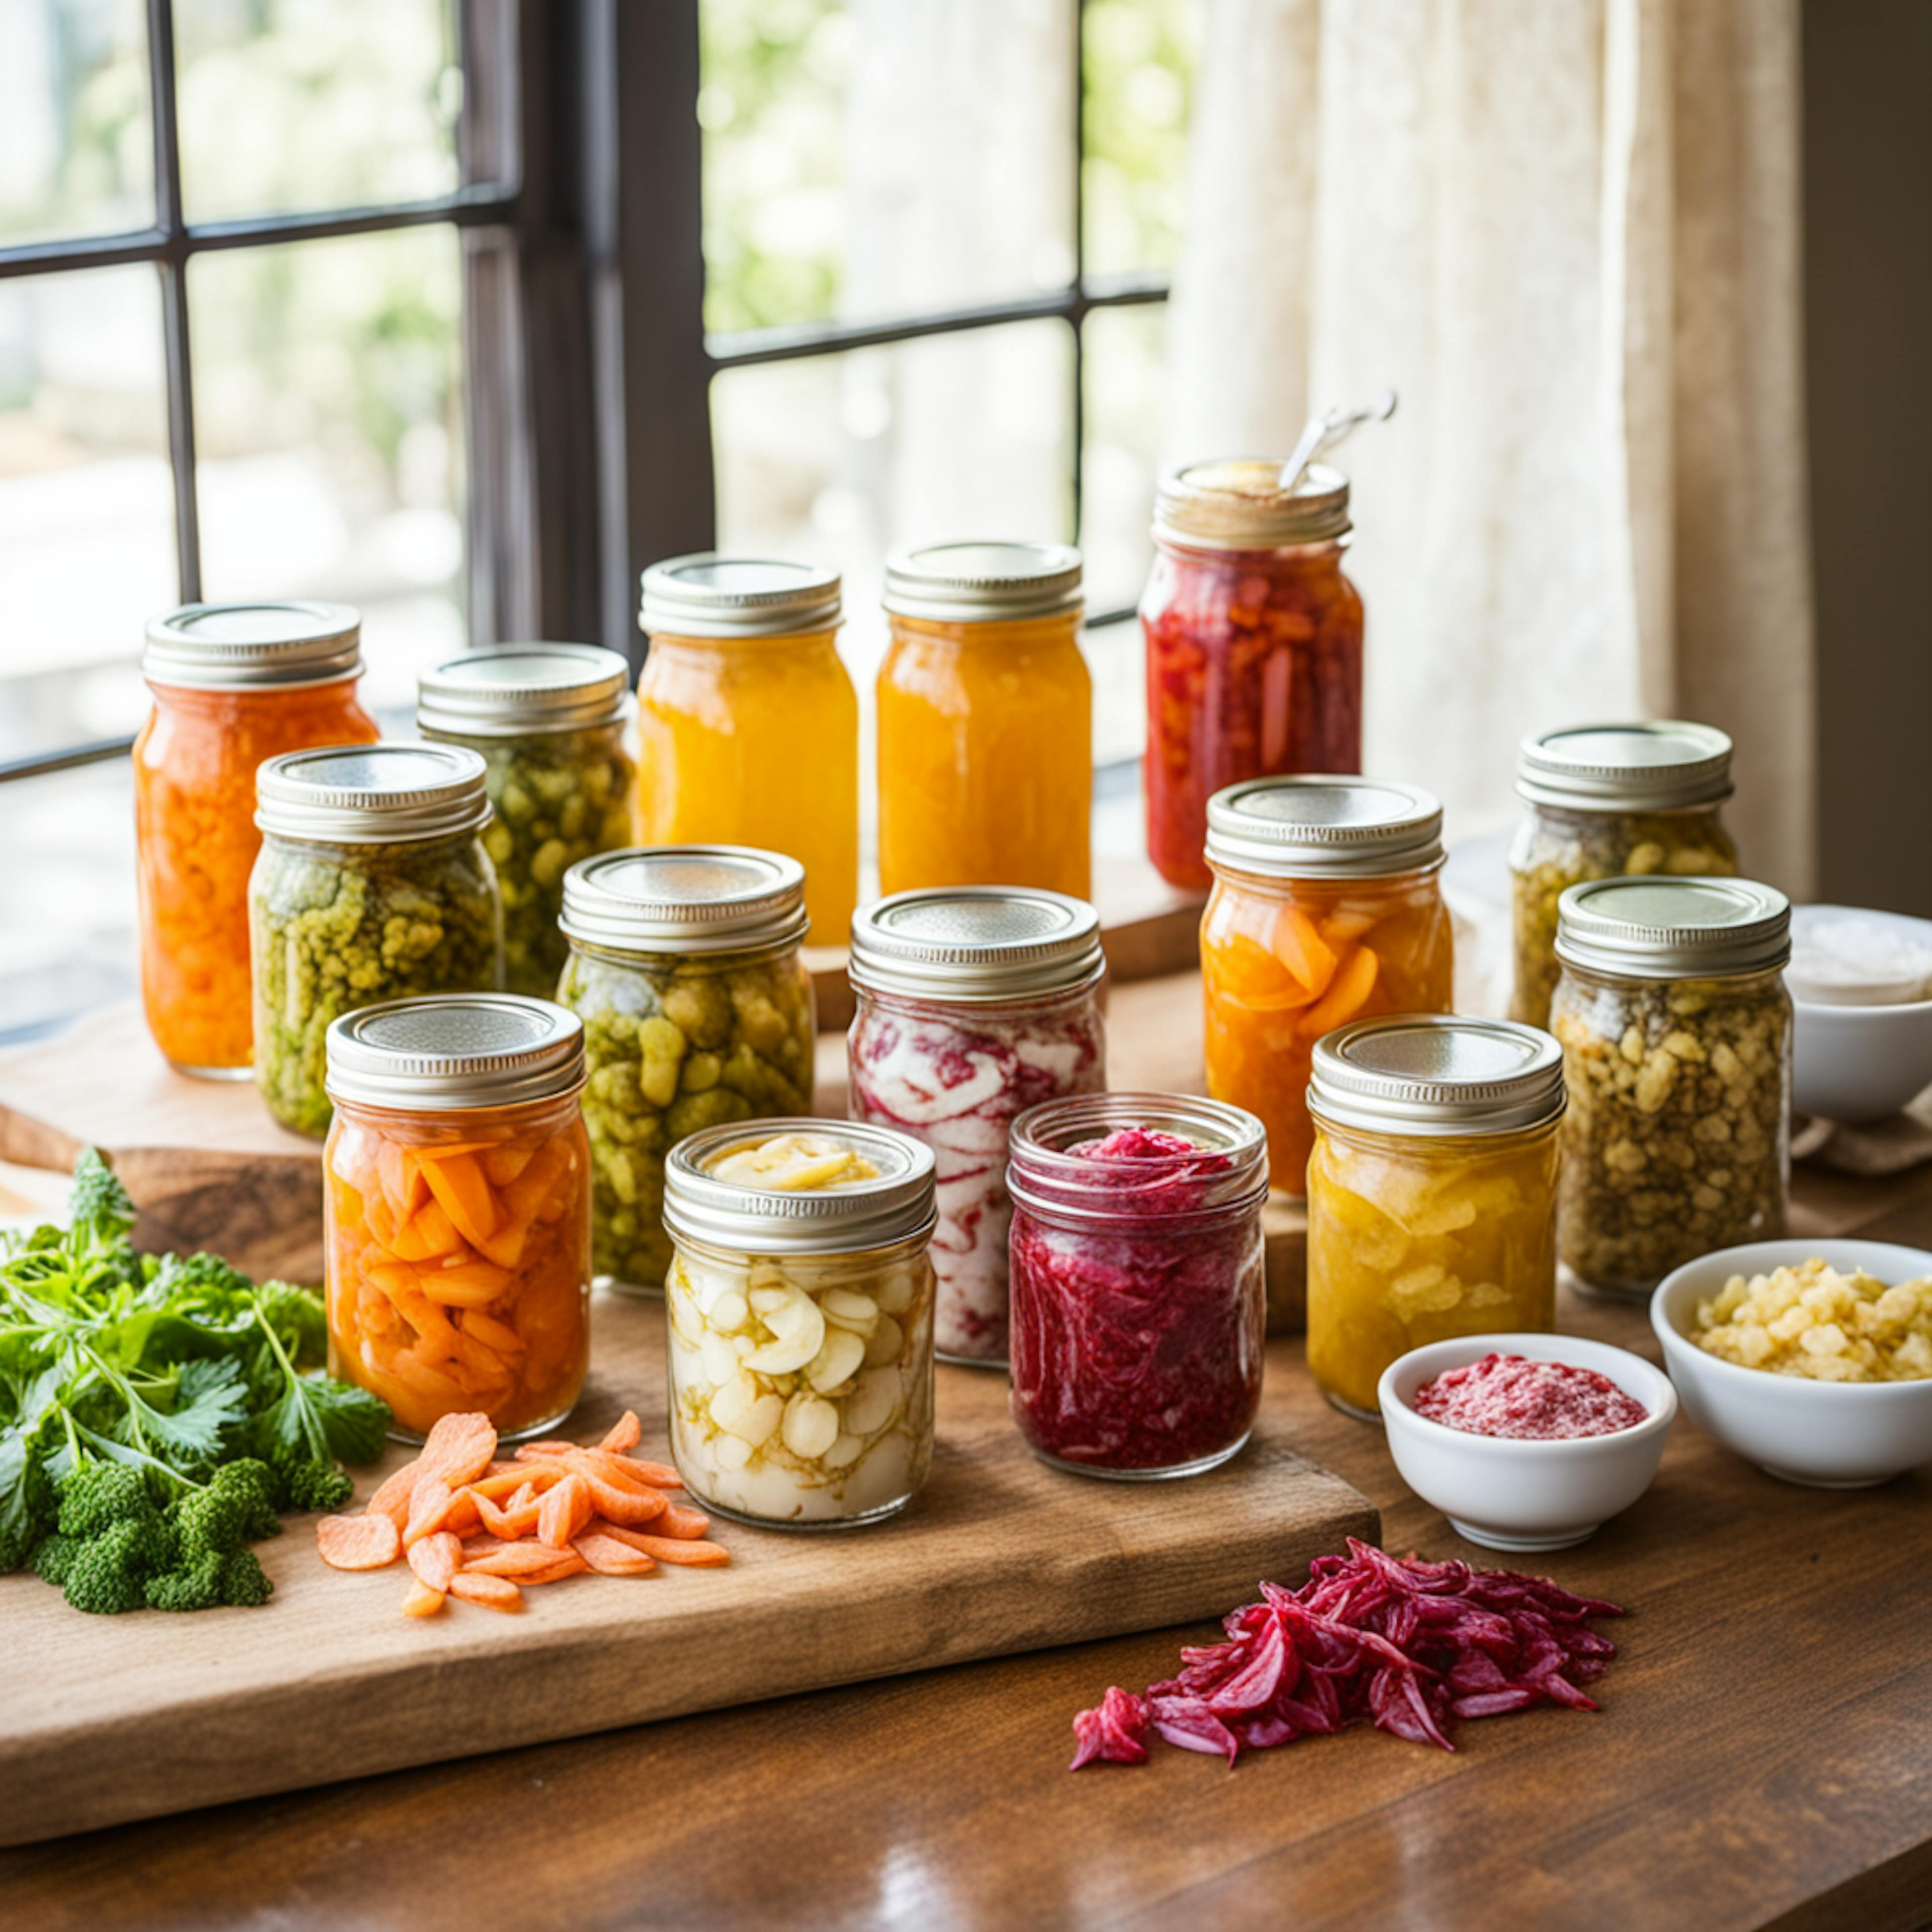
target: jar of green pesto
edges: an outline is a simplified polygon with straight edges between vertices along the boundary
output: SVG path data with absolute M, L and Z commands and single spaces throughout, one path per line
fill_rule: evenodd
M 490 818 L 484 759 L 470 749 L 438 745 L 383 742 L 292 752 L 266 760 L 257 772 L 256 823 L 264 838 L 250 880 L 248 896 L 255 1077 L 270 1112 L 286 1126 L 319 1138 L 327 1132 L 332 1108 L 324 1090 L 326 1034 L 335 1018 L 377 1002 L 426 994 L 503 989 L 502 912 L 494 868 L 479 835 Z
M 562 922 L 570 951 L 557 998 L 583 1020 L 590 1072 L 583 1102 L 592 1155 L 592 1261 L 599 1285 L 635 1293 L 661 1294 L 672 1249 L 662 1220 L 665 1156 L 676 1142 L 704 1128 L 758 1118 L 808 1114 L 812 1108 L 815 1015 L 813 984 L 799 952 L 806 926 L 804 869 L 796 860 L 750 847 L 688 844 L 634 848 L 584 860 L 565 875 Z
M 493 818 L 483 837 L 496 870 L 504 908 L 506 973 L 510 992 L 554 998 L 568 949 L 558 926 L 564 872 L 583 859 L 632 843 L 634 766 L 628 747 L 632 705 L 627 662 L 614 651 L 577 644 L 511 644 L 469 652 L 440 664 L 420 676 L 417 724 L 427 739 L 464 745 L 484 757 Z

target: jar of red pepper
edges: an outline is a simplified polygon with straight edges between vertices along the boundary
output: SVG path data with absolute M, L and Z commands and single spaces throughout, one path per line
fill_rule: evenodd
M 1310 465 L 1293 491 L 1281 490 L 1279 460 L 1234 459 L 1187 466 L 1168 474 L 1159 488 L 1153 533 L 1157 556 L 1139 608 L 1145 635 L 1149 718 L 1145 772 L 1148 855 L 1164 878 L 1180 889 L 1205 891 L 1212 882 L 1203 854 L 1208 799 L 1225 786 L 1262 776 L 1360 772 L 1364 610 L 1360 596 L 1340 567 L 1350 521 L 1348 479 L 1328 466 Z
M 1130 1480 L 1192 1474 L 1225 1462 L 1246 1444 L 1260 1402 L 1265 1312 L 1262 1208 L 1267 1191 L 1266 1136 L 1260 1121 L 1240 1108 L 1204 1099 L 1159 1094 L 1114 1093 L 1060 1098 L 1028 1109 L 1012 1124 L 1008 1187 L 1015 1206 L 1010 1244 L 1011 1405 L 1022 1436 L 1041 1460 L 1073 1472 Z

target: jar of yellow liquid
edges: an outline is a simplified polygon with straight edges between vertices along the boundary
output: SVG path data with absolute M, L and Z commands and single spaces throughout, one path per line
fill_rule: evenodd
M 950 543 L 900 552 L 889 563 L 884 601 L 892 640 L 877 685 L 880 883 L 884 894 L 940 886 L 990 885 L 1042 888 L 1084 900 L 1090 896 L 1091 682 L 1076 640 L 1082 608 L 1080 553 L 1061 544 Z
M 651 640 L 639 688 L 638 835 L 643 844 L 735 844 L 772 850 L 798 860 L 805 868 L 810 944 L 844 944 L 858 896 L 858 703 L 834 642 L 842 614 L 838 573 L 800 562 L 704 554 L 670 559 L 644 572 L 639 625 Z

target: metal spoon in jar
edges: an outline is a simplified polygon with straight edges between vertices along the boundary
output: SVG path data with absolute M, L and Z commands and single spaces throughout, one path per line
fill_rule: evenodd
M 1396 392 L 1390 388 L 1371 404 L 1350 409 L 1337 406 L 1309 419 L 1288 460 L 1282 467 L 1279 487 L 1282 495 L 1293 493 L 1310 466 L 1322 454 L 1343 440 L 1357 427 L 1365 422 L 1387 420 L 1394 412 L 1397 401 Z

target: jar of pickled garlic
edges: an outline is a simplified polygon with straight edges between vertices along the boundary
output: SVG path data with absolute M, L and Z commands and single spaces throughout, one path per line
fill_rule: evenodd
M 254 820 L 256 770 L 266 758 L 308 747 L 372 742 L 380 734 L 356 695 L 361 668 L 359 614 L 344 604 L 292 602 L 187 605 L 150 621 L 142 669 L 154 702 L 134 748 L 140 968 L 146 1022 L 158 1047 L 178 1071 L 208 1078 L 248 1079 L 252 1058 L 248 943 L 248 881 L 262 841 Z
M 582 1028 L 574 1017 L 549 1001 L 485 994 L 417 998 L 368 1008 L 332 1023 L 327 1033 L 327 1087 L 335 1112 L 325 1150 L 326 1300 L 331 1372 L 388 1402 L 397 1439 L 418 1442 L 446 1414 L 484 1412 L 506 1439 L 545 1434 L 570 1414 L 584 1384 L 589 1355 L 590 1156 L 578 1102 L 584 1078 Z
M 500 990 L 503 978 L 502 910 L 494 867 L 479 836 L 490 815 L 484 759 L 466 748 L 380 742 L 284 754 L 263 764 L 256 782 L 262 848 L 250 877 L 248 899 L 255 1077 L 269 1112 L 286 1126 L 320 1138 L 329 1126 L 331 1106 L 326 1087 L 327 1032 L 338 1018 L 382 1001 L 433 993 Z
M 724 842 L 791 853 L 806 868 L 807 910 L 814 944 L 842 945 L 857 899 L 859 840 L 859 722 L 856 694 L 834 644 L 842 614 L 838 573 L 800 563 L 703 554 L 662 562 L 644 572 L 640 626 L 651 638 L 640 686 L 638 838 L 646 845 Z
M 1642 1297 L 1679 1264 L 1718 1248 L 1782 1238 L 1786 1228 L 1792 1010 L 1782 973 L 1790 952 L 1789 902 L 1776 890 L 1748 880 L 1648 878 L 1586 882 L 1562 894 L 1556 946 L 1561 970 L 1550 1025 L 1564 1052 L 1569 1094 L 1559 1203 L 1559 1256 L 1584 1288 L 1612 1296 Z
M 1555 951 L 1560 897 L 1573 884 L 1615 876 L 1732 876 L 1738 868 L 1736 850 L 1721 820 L 1720 806 L 1732 794 L 1730 738 L 1713 727 L 1681 721 L 1566 728 L 1526 739 L 1520 752 L 1516 789 L 1529 808 L 1511 848 L 1514 977 L 1510 1016 L 1526 1024 L 1546 1028 L 1559 968 Z
M 892 640 L 877 684 L 880 872 L 884 893 L 943 885 L 1024 886 L 1084 899 L 1090 896 L 1092 683 L 1077 640 L 1082 608 L 1081 555 L 1066 544 L 956 542 L 899 552 L 888 563 L 884 601 Z
M 634 769 L 628 748 L 632 710 L 628 664 L 614 651 L 573 644 L 518 644 L 473 652 L 441 662 L 419 677 L 417 724 L 426 739 L 464 745 L 484 758 L 492 817 L 483 839 L 494 866 L 504 908 L 506 984 L 511 992 L 554 998 L 568 948 L 559 926 L 563 874 L 580 859 L 632 844 Z
M 1364 612 L 1360 598 L 1340 566 L 1350 524 L 1348 479 L 1327 466 L 1310 465 L 1294 491 L 1282 492 L 1279 460 L 1240 459 L 1189 465 L 1166 476 L 1158 487 L 1154 525 L 1155 562 L 1139 608 L 1145 637 L 1148 728 L 1144 776 L 1148 855 L 1164 878 L 1182 890 L 1206 891 L 1211 880 L 1203 854 L 1209 798 L 1228 786 L 1263 775 L 1351 772 L 1360 771 Z
M 745 847 L 692 845 L 634 848 L 582 862 L 566 875 L 562 920 L 571 952 L 558 996 L 584 1022 L 590 1072 L 584 1101 L 593 1166 L 593 1249 L 598 1286 L 652 1295 L 662 1293 L 672 1249 L 662 1219 L 665 1156 L 677 1142 L 700 1130 L 752 1119 L 812 1112 L 815 1037 L 814 983 L 800 957 L 808 881 L 796 859 Z
M 935 1154 L 939 1221 L 932 1253 L 938 1280 L 934 1343 L 940 1360 L 999 1366 L 1006 1361 L 1009 1324 L 1008 1237 L 1012 1208 L 1006 1186 L 1008 1130 L 1016 1115 L 1048 1100 L 1100 1091 L 1106 1086 L 1105 964 L 1094 908 L 1058 894 L 1014 888 L 941 887 L 897 895 L 862 910 L 854 920 L 849 968 L 856 1004 L 848 1037 L 848 1112 L 855 1119 L 895 1127 L 925 1142 Z
M 929 1149 L 892 1130 L 853 1123 L 730 1124 L 692 1137 L 673 1150 L 667 1164 L 664 1216 L 676 1245 L 666 1286 L 673 1456 L 687 1488 L 706 1508 L 748 1523 L 802 1530 L 875 1522 L 903 1510 L 926 1482 L 934 1442 L 933 1270 L 928 1250 L 934 1223 L 934 1161 Z
M 1011 1244 L 1011 1408 L 1023 1437 L 1042 1461 L 1075 1473 L 1130 1480 L 1190 1475 L 1227 1462 L 1246 1443 L 1259 1406 L 1266 1298 L 1261 1210 L 1267 1193 L 1267 1154 L 1262 1124 L 1240 1108 L 1187 1096 L 1114 1092 L 1049 1102 L 1024 1113 L 1012 1126 L 1008 1184 L 1014 1204 Z
M 1307 1361 L 1311 1374 L 1334 1406 L 1370 1420 L 1378 1415 L 1377 1384 L 1388 1365 L 1416 1346 L 1468 1334 L 1548 1332 L 1554 1324 L 1558 1132 L 1565 1102 L 1562 1052 L 1549 1034 L 1510 1022 L 1403 1014 L 1358 1022 L 1330 1033 L 1315 1047 L 1309 1103 L 1318 1131 L 1308 1172 Z
M 1439 893 L 1442 810 L 1432 796 L 1414 787 L 1363 778 L 1301 777 L 1255 780 L 1218 794 L 1209 803 L 1207 854 L 1215 880 L 1201 934 L 1208 1092 L 1258 1114 L 1268 1129 L 1270 1185 L 1292 1198 L 1302 1197 L 1314 1133 L 1306 1097 L 1315 1045 L 1325 1034 L 1350 1020 L 1392 1012 L 1446 1012 L 1452 1006 L 1453 944 L 1450 921 Z

